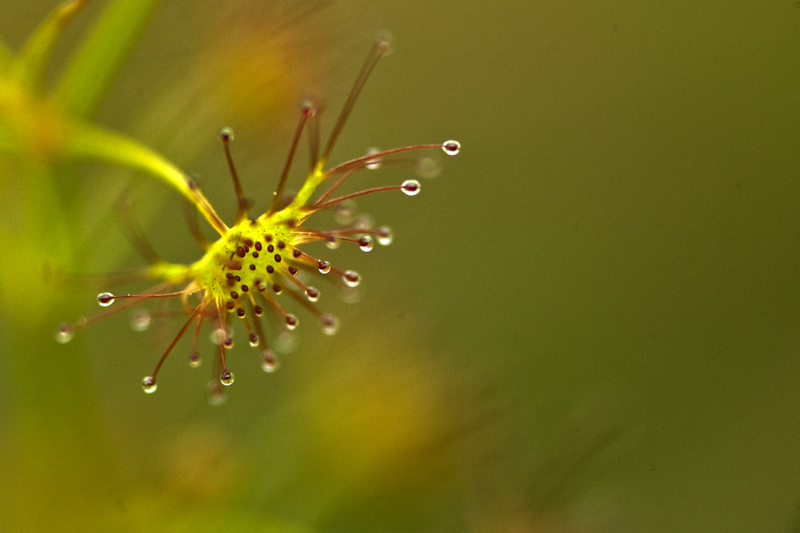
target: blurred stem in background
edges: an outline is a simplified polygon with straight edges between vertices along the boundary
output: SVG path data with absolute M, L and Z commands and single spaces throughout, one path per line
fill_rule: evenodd
M 158 155 L 135 141 L 102 129 L 90 121 L 141 30 L 159 2 L 155 0 L 112 0 L 106 7 L 49 91 L 44 80 L 50 56 L 69 20 L 84 8 L 88 0 L 78 0 L 62 4 L 37 28 L 16 55 L 0 41 L 0 263 L 0 332 L 7 393 L 12 409 L 5 414 L 11 418 L 3 445 L 0 521 L 4 530 L 60 529 L 64 516 L 76 517 L 75 526 L 101 522 L 106 506 L 112 505 L 114 474 L 102 418 L 98 411 L 84 354 L 76 344 L 56 349 L 52 336 L 54 317 L 72 314 L 55 272 L 76 272 L 85 266 L 77 251 L 81 215 L 78 210 L 78 163 L 92 159 L 148 172 L 180 190 L 185 187 L 181 172 Z

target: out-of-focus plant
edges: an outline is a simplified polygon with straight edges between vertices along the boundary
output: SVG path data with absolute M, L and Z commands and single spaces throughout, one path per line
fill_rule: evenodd
M 151 0 L 115 0 L 109 3 L 84 40 L 51 83 L 46 83 L 49 58 L 69 21 L 87 5 L 87 0 L 76 0 L 57 6 L 16 53 L 0 41 L 0 270 L 0 328 L 5 393 L 9 406 L 2 447 L 3 480 L 0 496 L 0 528 L 7 531 L 52 530 L 99 530 L 110 527 L 108 515 L 119 515 L 113 500 L 115 481 L 112 454 L 88 377 L 87 363 L 77 346 L 57 354 L 47 332 L 55 316 L 69 311 L 67 297 L 53 281 L 55 271 L 80 270 L 80 185 L 81 162 L 95 161 L 138 170 L 171 183 L 184 176 L 176 167 L 137 141 L 103 127 L 91 119 L 134 42 L 158 2 Z
M 6 308 L 25 309 L 24 313 L 8 313 L 17 326 L 37 322 L 43 313 L 49 312 L 51 299 L 59 297 L 42 280 L 42 266 L 51 263 L 74 265 L 73 250 L 77 212 L 75 182 L 77 178 L 76 162 L 93 159 L 150 170 L 168 176 L 169 163 L 136 142 L 92 123 L 89 118 L 99 102 L 143 23 L 154 6 L 154 1 L 112 3 L 105 15 L 51 88 L 45 87 L 44 80 L 49 57 L 68 21 L 86 5 L 87 1 L 67 2 L 54 11 L 31 36 L 18 53 L 13 55 L 5 44 L 0 44 L 0 184 L 2 188 L 2 255 L 0 288 Z

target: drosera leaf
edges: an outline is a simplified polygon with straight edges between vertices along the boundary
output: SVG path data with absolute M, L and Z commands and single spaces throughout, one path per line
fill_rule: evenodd
M 75 117 L 88 117 L 95 112 L 115 76 L 120 69 L 141 31 L 161 0 L 111 0 L 75 55 L 66 67 L 56 87 L 56 98 L 66 112 Z
M 317 212 L 337 208 L 359 197 L 394 191 L 413 197 L 421 190 L 417 180 L 406 180 L 401 184 L 377 186 L 330 199 L 332 195 L 348 177 L 396 162 L 409 161 L 409 154 L 442 149 L 447 155 L 456 155 L 461 147 L 457 141 L 411 145 L 382 151 L 370 150 L 367 154 L 336 165 L 328 165 L 328 159 L 358 96 L 375 64 L 388 50 L 388 42 L 381 38 L 376 41 L 325 144 L 320 144 L 319 130 L 316 126 L 317 109 L 312 101 L 303 105 L 298 126 L 269 208 L 260 215 L 252 217 L 230 150 L 234 136 L 231 128 L 222 128 L 220 135 L 238 206 L 233 224 L 229 227 L 218 217 L 194 184 L 177 169 L 139 144 L 92 127 L 77 135 L 68 135 L 73 144 L 70 157 L 90 157 L 149 171 L 177 189 L 197 207 L 220 233 L 218 240 L 204 246 L 205 252 L 198 260 L 187 264 L 169 263 L 150 256 L 146 274 L 159 283 L 145 291 L 133 294 L 105 292 L 98 294 L 97 301 L 103 310 L 58 326 L 54 337 L 61 344 L 71 341 L 75 330 L 149 300 L 160 299 L 180 301 L 180 308 L 167 316 L 188 316 L 152 371 L 140 384 L 147 394 L 156 391 L 158 374 L 168 356 L 187 333 L 193 339 L 188 364 L 195 368 L 201 360 L 198 340 L 202 326 L 211 329 L 214 350 L 212 377 L 208 387 L 210 401 L 216 405 L 225 399 L 224 389 L 234 383 L 233 372 L 228 367 L 230 350 L 234 348 L 233 331 L 237 323 L 245 328 L 251 348 L 257 348 L 262 369 L 271 372 L 277 368 L 277 359 L 273 350 L 278 348 L 281 336 L 298 328 L 300 320 L 291 307 L 307 311 L 327 335 L 336 333 L 338 320 L 317 306 L 322 291 L 309 283 L 311 276 L 324 283 L 337 282 L 351 289 L 361 284 L 361 277 L 357 272 L 332 266 L 330 262 L 305 251 L 305 245 L 314 242 L 336 249 L 342 242 L 357 245 L 364 252 L 372 251 L 376 242 L 385 245 L 391 243 L 392 231 L 386 227 L 375 229 L 359 217 L 327 230 L 305 222 Z M 298 193 L 290 197 L 284 197 L 284 186 L 306 124 L 311 156 L 310 169 Z M 318 194 L 319 187 L 327 180 L 328 186 Z M 316 149 L 325 146 L 320 156 Z

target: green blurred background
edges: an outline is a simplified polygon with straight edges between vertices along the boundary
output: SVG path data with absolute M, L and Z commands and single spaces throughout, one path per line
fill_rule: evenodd
M 362 300 L 350 306 L 324 291 L 320 305 L 341 317 L 342 329 L 333 339 L 321 334 L 306 314 L 295 351 L 283 355 L 279 373 L 262 374 L 256 355 L 237 345 L 230 364 L 237 377 L 225 405 L 211 408 L 204 397 L 210 364 L 191 371 L 180 347 L 161 372 L 158 393 L 146 397 L 138 384 L 151 370 L 179 323 L 135 334 L 122 314 L 82 331 L 68 347 L 46 342 L 26 358 L 75 358 L 78 378 L 58 374 L 47 379 L 85 382 L 97 413 L 86 433 L 87 479 L 103 494 L 53 514 L 65 530 L 404 531 L 547 532 L 800 531 L 800 214 L 800 7 L 796 1 L 704 2 L 320 2 L 316 3 L 198 2 L 174 0 L 160 6 L 105 100 L 96 120 L 142 140 L 192 174 L 227 221 L 234 215 L 234 201 L 216 131 L 225 124 L 237 131 L 234 153 L 246 190 L 263 210 L 288 148 L 300 91 L 324 95 L 330 109 L 321 123 L 326 133 L 378 29 L 393 32 L 396 51 L 377 66 L 333 155 L 334 163 L 379 148 L 457 138 L 464 148 L 414 199 L 379 194 L 358 204 L 397 233 L 392 246 L 371 252 L 316 249 L 339 267 L 356 269 L 364 276 Z M 76 245 L 95 273 L 143 264 L 113 224 L 113 202 L 129 189 L 146 232 L 165 259 L 187 262 L 201 254 L 185 227 L 179 195 L 144 177 L 104 166 L 87 164 L 80 198 L 85 241 Z M 0 3 L 0 33 L 16 49 L 55 2 Z M 14 493 L 25 472 L 5 466 L 5 508 L 26 508 L 25 498 L 59 502 L 61 479 L 42 472 L 32 490 Z M 54 73 L 104 6 L 96 0 L 71 24 L 55 55 Z M 51 324 L 94 310 L 96 291 L 75 289 L 68 310 L 49 318 Z M 351 187 L 400 182 L 413 171 L 397 167 L 360 177 Z M 3 412 L 24 411 L 13 385 L 0 392 Z M 266 58 L 280 75 L 256 68 L 223 69 Z M 14 422 L 4 432 L 2 450 L 12 449 Z M 3 319 L 20 310 L 2 308 Z

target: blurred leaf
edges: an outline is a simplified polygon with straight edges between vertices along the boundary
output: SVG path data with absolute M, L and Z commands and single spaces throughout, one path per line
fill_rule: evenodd
M 48 18 L 44 20 L 31 36 L 13 63 L 14 70 L 11 74 L 19 84 L 34 90 L 38 90 L 43 78 L 47 63 L 56 44 L 70 19 L 82 9 L 87 4 L 89 0 L 76 0 L 64 4 L 59 8 L 53 11 Z
M 93 30 L 86 38 L 80 50 L 69 64 L 61 79 L 56 92 L 57 98 L 65 110 L 76 117 L 86 117 L 94 113 L 144 26 L 160 0 L 111 0 L 101 17 L 95 24 Z

